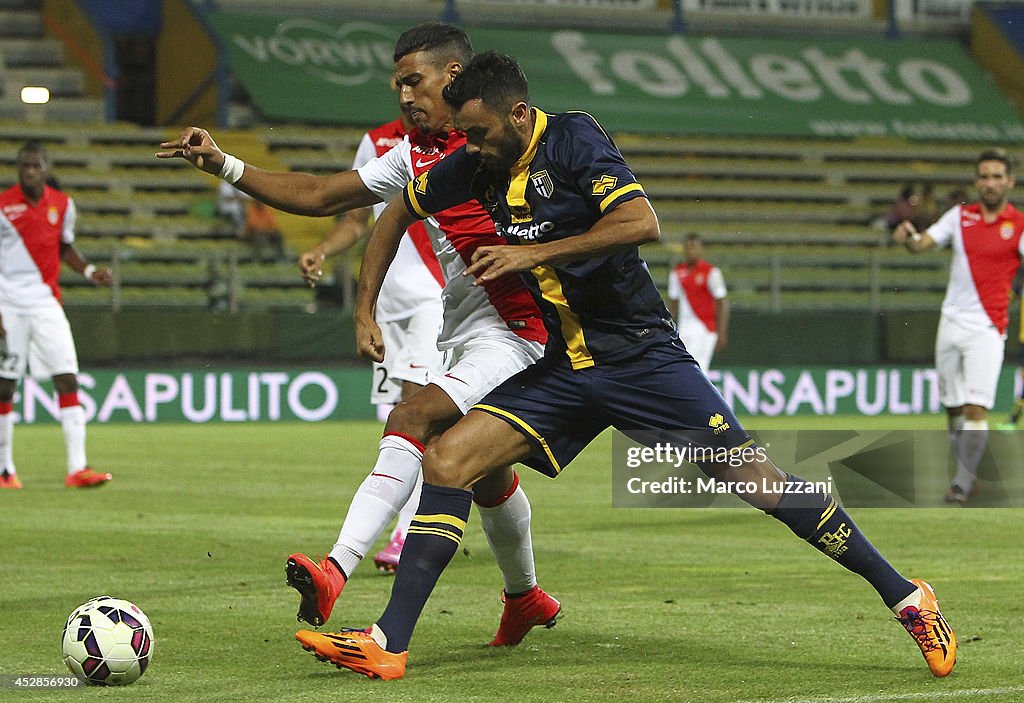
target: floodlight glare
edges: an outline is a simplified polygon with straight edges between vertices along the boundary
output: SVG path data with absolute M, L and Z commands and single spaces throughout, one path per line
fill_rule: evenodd
M 21 93 L 21 98 L 24 104 L 44 104 L 49 102 L 50 94 L 48 88 L 39 86 L 27 86 L 22 88 Z

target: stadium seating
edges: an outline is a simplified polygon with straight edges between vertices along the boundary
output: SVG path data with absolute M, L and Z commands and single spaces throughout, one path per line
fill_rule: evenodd
M 966 187 L 978 145 L 913 143 L 901 141 L 697 137 L 621 134 L 614 135 L 659 212 L 663 241 L 643 250 L 657 284 L 664 286 L 669 270 L 681 257 L 685 234 L 698 231 L 706 241 L 708 257 L 722 268 L 737 308 L 775 309 L 824 306 L 875 309 L 937 307 L 945 282 L 945 257 L 940 253 L 911 259 L 903 250 L 887 247 L 883 216 L 904 182 L 930 183 L 940 197 L 955 187 Z M 63 44 L 44 36 L 37 3 L 27 0 L 0 0 L 0 187 L 13 183 L 16 150 L 27 138 L 40 139 L 51 148 L 55 175 L 79 205 L 78 243 L 90 258 L 114 265 L 120 282 L 114 291 L 97 291 L 65 272 L 68 305 L 211 306 L 211 291 L 226 280 L 232 307 L 309 307 L 313 297 L 294 271 L 293 254 L 305 244 L 295 242 L 285 264 L 256 263 L 228 221 L 215 213 L 216 183 L 180 163 L 154 160 L 153 151 L 169 130 L 105 123 L 100 104 L 84 95 L 82 72 L 67 65 Z M 248 133 L 283 167 L 316 173 L 333 173 L 350 165 L 363 130 L 359 127 L 311 128 L 301 125 L 253 126 Z M 50 85 L 55 98 L 42 114 L 21 103 L 15 91 L 32 80 Z

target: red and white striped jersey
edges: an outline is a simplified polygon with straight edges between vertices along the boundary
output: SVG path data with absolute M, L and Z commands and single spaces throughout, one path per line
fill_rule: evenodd
M 495 232 L 493 221 L 477 201 L 470 201 L 423 220 L 445 279 L 443 294 L 444 320 L 437 344 L 441 350 L 461 345 L 484 329 L 497 327 L 510 330 L 522 338 L 545 343 L 547 338 L 540 311 L 517 273 L 481 286 L 472 285 L 474 278 L 462 275 L 477 247 L 506 243 Z M 465 144 L 465 136 L 457 131 L 439 135 L 426 135 L 415 129 L 390 151 L 359 168 L 358 172 L 367 188 L 386 202 L 399 195 L 407 183 Z
M 692 265 L 684 262 L 675 267 L 669 275 L 668 286 L 668 297 L 672 300 L 678 301 L 677 314 L 677 321 L 680 327 L 700 323 L 710 332 L 717 332 L 717 322 L 715 301 L 727 297 L 727 290 L 721 270 L 702 259 Z
M 948 286 L 941 313 L 952 318 L 968 329 L 983 329 L 994 326 L 1005 337 L 1008 321 L 1008 308 L 1011 284 L 1024 252 L 1024 215 L 1011 205 L 1007 205 L 992 222 L 985 222 L 980 204 L 954 206 L 926 231 L 939 247 L 952 246 L 952 256 Z
M 433 251 L 429 236 L 421 223 L 415 223 L 402 238 L 394 260 L 383 281 L 374 316 L 378 322 L 389 322 L 409 318 L 421 307 L 428 304 L 436 304 L 440 299 L 444 283 L 441 268 Z M 357 150 L 352 169 L 357 170 L 375 158 L 388 152 L 403 140 L 406 130 L 401 120 L 395 120 L 371 130 L 364 135 Z M 387 203 L 379 203 L 373 207 L 374 216 L 378 218 Z
M 71 244 L 74 240 L 76 212 L 73 200 L 59 190 L 46 186 L 38 203 L 31 204 L 17 184 L 0 194 L 0 306 L 29 309 L 60 305 L 61 295 L 58 281 L 61 267 L 61 244 Z

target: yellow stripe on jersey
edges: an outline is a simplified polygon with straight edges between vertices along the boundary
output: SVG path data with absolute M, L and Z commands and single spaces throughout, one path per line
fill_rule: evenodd
M 535 116 L 535 125 L 531 140 L 526 151 L 511 168 L 511 178 L 507 194 L 506 201 L 513 215 L 513 222 L 528 221 L 532 220 L 532 215 L 517 217 L 515 212 L 529 212 L 525 197 L 525 193 L 530 174 L 529 166 L 536 155 L 540 140 L 547 128 L 547 114 L 536 108 L 531 108 Z
M 540 265 L 531 270 L 538 282 L 540 290 L 544 299 L 554 305 L 560 319 L 562 335 L 567 346 L 567 353 L 573 369 L 577 370 L 594 366 L 595 362 L 587 346 L 579 316 L 570 307 L 564 295 L 561 283 L 554 269 L 550 266 Z
M 636 191 L 644 192 L 643 187 L 638 183 L 634 183 L 617 189 L 605 197 L 601 202 L 599 208 L 602 213 L 605 211 L 608 206 L 618 198 L 624 194 Z
M 425 212 L 418 202 L 417 193 L 417 188 L 423 187 L 421 192 L 425 192 L 427 171 L 414 180 L 409 182 L 406 187 L 406 191 L 408 196 L 408 200 L 412 207 L 415 214 L 424 219 L 430 217 L 431 213 Z
M 555 472 L 560 474 L 561 468 L 550 449 L 545 439 L 528 424 L 522 419 L 506 410 L 494 406 L 482 404 L 477 404 L 471 407 L 498 415 L 509 420 L 523 429 L 538 442 Z
M 464 531 L 466 526 L 466 521 L 460 519 L 446 514 L 434 514 L 426 515 L 416 514 L 413 519 L 415 522 L 424 523 L 440 523 L 452 526 L 460 530 Z

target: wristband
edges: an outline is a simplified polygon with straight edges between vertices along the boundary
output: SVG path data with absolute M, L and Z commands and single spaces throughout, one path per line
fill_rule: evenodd
M 220 171 L 218 177 L 232 184 L 236 183 L 242 176 L 245 164 L 242 160 L 224 152 L 224 162 Z
M 91 280 L 93 275 L 96 271 L 96 267 L 93 263 L 88 263 L 84 268 L 82 272 L 82 276 L 87 280 Z

